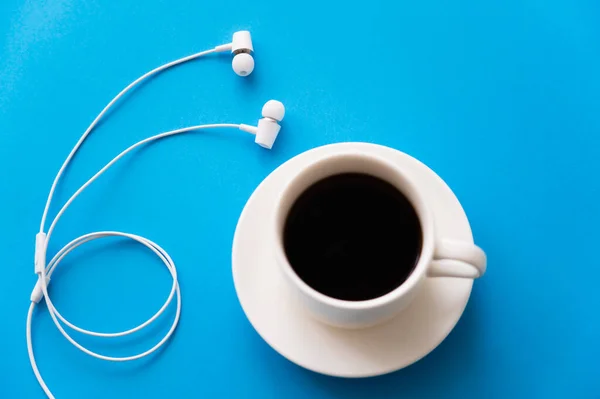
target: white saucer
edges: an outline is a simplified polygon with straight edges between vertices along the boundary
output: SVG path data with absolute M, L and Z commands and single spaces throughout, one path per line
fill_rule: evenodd
M 301 168 L 311 161 L 349 148 L 379 155 L 398 163 L 406 171 L 414 176 L 414 180 L 429 200 L 435 217 L 436 235 L 473 243 L 470 226 L 461 205 L 449 187 L 428 167 L 406 154 L 387 147 L 364 143 L 340 143 L 317 148 L 298 155 L 276 169 L 258 187 L 248 201 L 239 219 L 234 238 L 232 254 L 234 283 L 239 300 L 248 319 L 259 334 L 272 348 L 291 361 L 307 369 L 323 374 L 342 377 L 366 377 L 384 374 L 406 367 L 428 354 L 444 340 L 460 318 L 469 299 L 473 281 L 468 279 L 448 278 L 429 278 L 416 298 L 403 312 L 387 323 L 366 329 L 352 330 L 331 327 L 314 320 L 292 299 L 274 259 L 272 247 L 274 240 L 268 228 L 277 197 L 291 171 Z

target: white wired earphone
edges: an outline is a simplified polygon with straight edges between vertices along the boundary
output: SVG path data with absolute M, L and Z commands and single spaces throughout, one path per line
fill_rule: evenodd
M 39 277 L 30 297 L 31 302 L 26 320 L 26 336 L 29 357 L 33 371 L 42 389 L 49 398 L 54 398 L 39 372 L 34 355 L 31 334 L 32 315 L 37 304 L 44 298 L 50 315 L 56 327 L 65 338 L 78 349 L 89 355 L 103 360 L 121 362 L 136 360 L 151 354 L 161 347 L 172 335 L 178 323 L 181 310 L 181 298 L 175 264 L 165 250 L 155 243 L 138 235 L 115 231 L 104 231 L 89 233 L 79 237 L 66 244 L 50 261 L 46 262 L 47 249 L 50 238 L 60 218 L 75 199 L 90 185 L 114 164 L 126 155 L 144 144 L 169 136 L 205 129 L 218 128 L 236 128 L 255 135 L 255 143 L 270 150 L 280 130 L 279 122 L 284 118 L 285 109 L 281 101 L 269 100 L 262 109 L 263 118 L 258 121 L 258 126 L 239 124 L 209 124 L 192 126 L 161 133 L 138 142 L 125 149 L 96 173 L 69 198 L 57 214 L 46 233 L 46 221 L 55 189 L 66 168 L 82 144 L 108 110 L 127 92 L 144 80 L 171 67 L 187 62 L 212 53 L 230 52 L 234 55 L 232 66 L 238 76 L 247 76 L 254 70 L 253 48 L 250 34 L 247 30 L 234 33 L 232 42 L 173 61 L 158 67 L 144 74 L 128 85 L 113 99 L 108 103 L 83 134 L 69 154 L 55 177 L 46 202 L 35 244 L 35 274 Z M 71 323 L 62 316 L 54 306 L 48 294 L 48 287 L 52 275 L 63 258 L 73 250 L 86 242 L 105 237 L 121 237 L 134 240 L 150 249 L 161 259 L 171 274 L 173 281 L 170 293 L 161 308 L 149 319 L 138 326 L 122 332 L 108 333 L 90 331 L 79 327 Z M 170 329 L 156 345 L 142 353 L 125 357 L 112 357 L 93 352 L 77 342 L 64 330 L 62 323 L 77 332 L 96 337 L 109 338 L 125 336 L 141 330 L 153 323 L 167 308 L 176 295 L 176 313 Z

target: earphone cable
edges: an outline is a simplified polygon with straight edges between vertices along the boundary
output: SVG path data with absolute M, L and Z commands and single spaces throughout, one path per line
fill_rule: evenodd
M 26 336 L 29 359 L 34 373 L 42 389 L 49 398 L 55 398 L 40 374 L 34 355 L 32 340 L 32 320 L 35 306 L 44 298 L 50 315 L 57 329 L 70 343 L 83 352 L 98 359 L 117 362 L 136 360 L 149 355 L 159 349 L 171 336 L 177 326 L 181 311 L 181 297 L 175 264 L 166 251 L 149 239 L 133 234 L 115 231 L 103 231 L 86 234 L 79 237 L 66 244 L 46 265 L 46 254 L 50 238 L 59 220 L 74 200 L 90 185 L 119 160 L 136 149 L 150 142 L 174 135 L 214 128 L 240 128 L 239 124 L 212 124 L 198 125 L 164 132 L 137 142 L 123 151 L 110 161 L 88 180 L 69 198 L 58 212 L 46 233 L 44 231 L 49 210 L 56 187 L 67 167 L 85 140 L 110 108 L 129 91 L 146 79 L 169 68 L 208 54 L 230 50 L 230 45 L 223 45 L 198 53 L 167 63 L 144 74 L 128 85 L 108 103 L 79 139 L 60 168 L 52 184 L 43 213 L 39 232 L 36 236 L 35 269 L 38 279 L 31 295 L 31 301 L 26 322 Z M 124 331 L 112 333 L 90 331 L 74 325 L 61 315 L 53 304 L 48 293 L 48 286 L 51 276 L 65 256 L 78 247 L 90 241 L 107 237 L 117 237 L 134 240 L 148 248 L 160 258 L 171 274 L 173 281 L 169 295 L 159 310 L 150 318 L 136 327 Z M 147 327 L 163 314 L 174 298 L 176 298 L 176 312 L 170 328 L 160 341 L 151 348 L 135 355 L 123 357 L 106 356 L 90 350 L 79 343 L 66 332 L 62 324 L 82 334 L 104 338 L 114 338 L 132 334 Z
M 92 122 L 77 142 L 63 163 L 56 176 L 51 187 L 44 209 L 40 225 L 40 232 L 44 231 L 45 225 L 49 210 L 56 187 L 68 165 L 80 147 L 99 122 L 113 105 L 123 97 L 127 93 L 143 81 L 165 70 L 175 66 L 201 57 L 215 52 L 222 51 L 220 45 L 215 48 L 190 55 L 173 61 L 160 66 L 142 75 L 132 82 L 117 94 L 103 109 Z

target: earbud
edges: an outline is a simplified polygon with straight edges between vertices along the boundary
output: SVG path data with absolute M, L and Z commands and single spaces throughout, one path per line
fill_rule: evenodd
M 251 74 L 254 68 L 254 60 L 251 54 L 253 51 L 251 36 L 249 31 L 239 31 L 234 33 L 232 43 L 231 51 L 234 56 L 232 63 L 232 67 L 235 73 L 239 76 L 247 76 Z
M 276 139 L 281 128 L 278 122 L 283 120 L 285 113 L 285 108 L 283 104 L 276 100 L 270 100 L 262 107 L 262 117 L 258 122 L 258 127 L 242 124 L 239 127 L 240 130 L 255 134 L 255 143 L 266 149 L 271 149 Z
M 215 46 L 214 51 L 221 52 L 230 51 L 234 56 L 232 63 L 232 68 L 237 75 L 242 77 L 250 75 L 254 69 L 253 48 L 251 36 L 249 31 L 239 31 L 234 33 L 233 38 L 231 43 Z

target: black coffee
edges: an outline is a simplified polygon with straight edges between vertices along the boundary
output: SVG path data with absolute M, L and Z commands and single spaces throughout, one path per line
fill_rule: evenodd
M 329 177 L 317 182 L 300 195 L 291 208 L 284 227 L 284 247 L 288 260 L 299 277 L 310 286 L 325 295 L 343 300 L 358 301 L 376 298 L 391 292 L 402 284 L 412 272 L 418 260 L 422 243 L 422 232 L 417 214 L 408 199 L 390 183 L 366 174 L 347 173 Z

